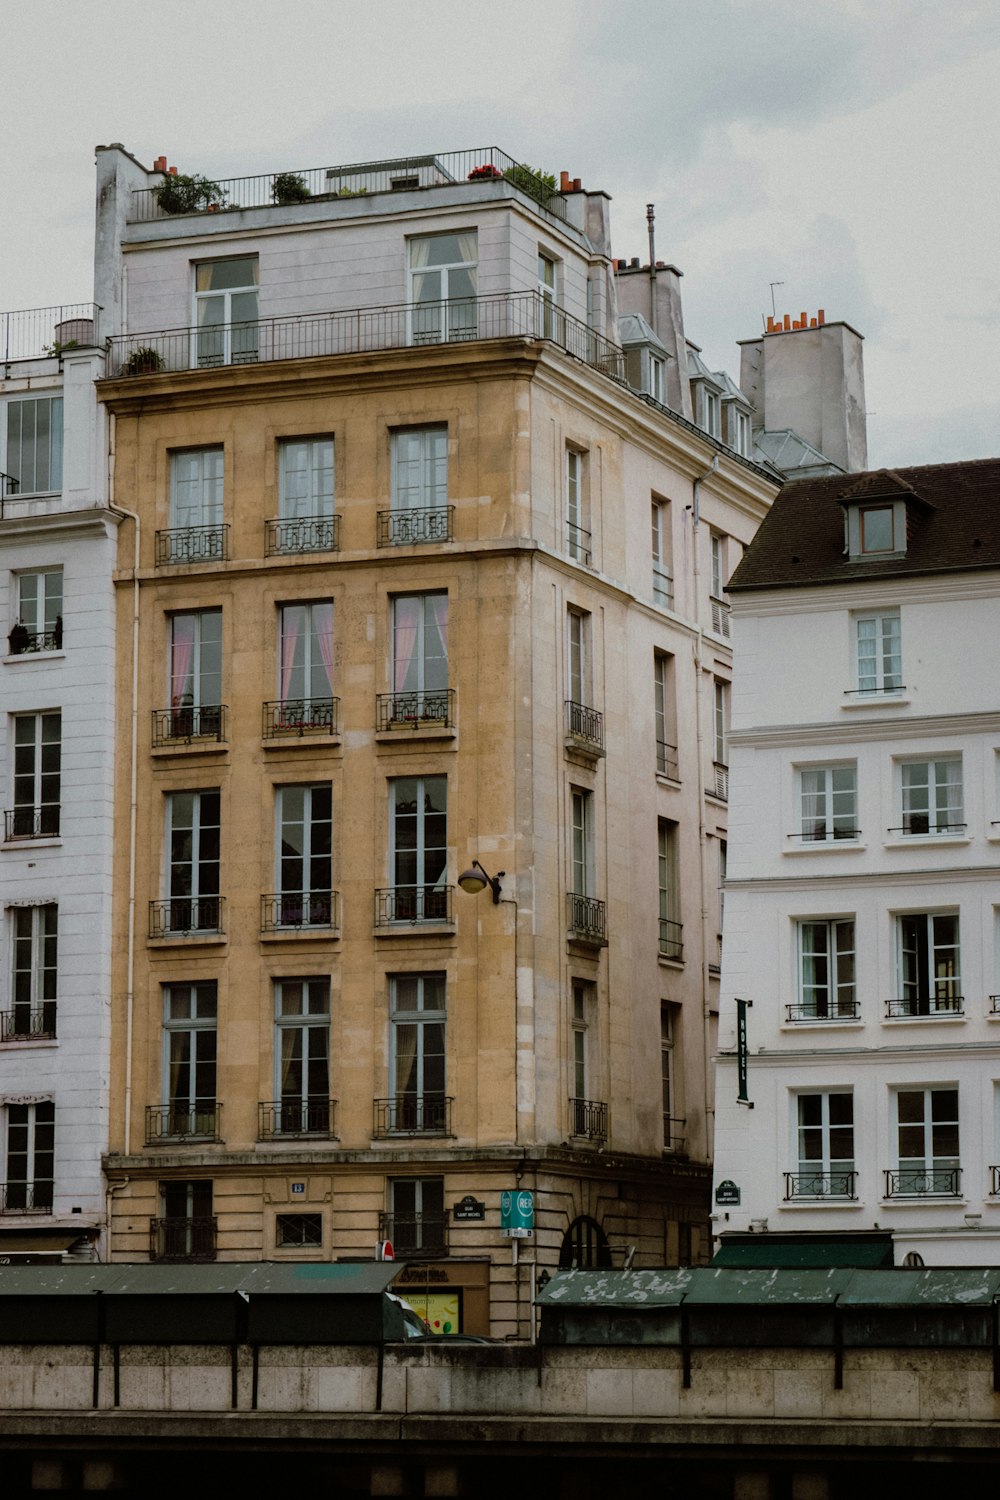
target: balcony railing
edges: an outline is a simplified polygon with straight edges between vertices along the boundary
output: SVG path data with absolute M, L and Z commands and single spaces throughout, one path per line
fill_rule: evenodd
M 265 551 L 267 556 L 340 551 L 341 515 L 335 514 L 330 516 L 318 516 L 272 519 L 265 521 Z
M 448 885 L 406 885 L 375 890 L 375 927 L 383 927 L 401 924 L 448 923 L 452 921 L 452 887 Z
M 259 1102 L 258 1140 L 265 1141 L 292 1137 L 311 1136 L 333 1138 L 336 1100 L 324 1098 L 310 1098 Z
M 240 364 L 386 351 L 427 344 L 428 336 L 420 331 L 434 325 L 441 332 L 435 343 L 518 338 L 548 341 L 618 382 L 624 382 L 624 357 L 621 348 L 566 312 L 552 319 L 550 301 L 533 289 L 498 293 L 451 302 L 384 305 L 260 320 L 252 325 L 213 325 L 212 331 L 253 350 L 240 356 Z M 199 368 L 199 338 L 205 330 L 187 327 L 120 335 L 108 340 L 108 376 L 127 376 L 182 371 Z M 581 532 L 589 557 L 589 535 Z
M 726 603 L 713 597 L 710 602 L 711 608 L 712 629 L 717 634 L 727 639 L 730 637 L 730 606 Z
M 378 731 L 415 730 L 424 727 L 454 727 L 455 690 L 438 690 L 380 694 L 376 697 L 376 727 Z
M 216 1142 L 220 1141 L 221 1104 L 213 1100 L 201 1100 L 194 1103 L 146 1107 L 146 1145 L 155 1145 L 165 1141 L 192 1140 L 204 1140 Z
M 891 827 L 886 830 L 889 834 L 896 834 L 905 838 L 951 834 L 960 835 L 965 833 L 967 826 L 966 822 L 952 821 L 931 821 L 928 814 L 920 812 L 906 815 L 903 825 Z
M 570 1133 L 574 1138 L 592 1141 L 602 1144 L 608 1140 L 608 1103 L 571 1097 L 569 1101 L 570 1115 Z
M 0 362 L 55 356 L 62 350 L 72 347 L 95 347 L 99 338 L 98 306 L 92 302 L 19 310 L 0 313 Z
M 800 831 L 787 835 L 788 839 L 793 839 L 804 845 L 858 840 L 861 836 L 860 828 L 839 826 L 823 823 L 810 827 L 805 827 Z
M 886 1198 L 902 1197 L 943 1196 L 959 1197 L 961 1190 L 961 1169 L 960 1167 L 905 1168 L 884 1171 Z
M 785 1005 L 787 1023 L 830 1023 L 842 1021 L 853 1021 L 860 1018 L 860 1002 L 856 999 L 834 998 L 830 1001 L 810 1000 Z
M 150 1259 L 154 1262 L 210 1262 L 216 1259 L 217 1223 L 215 1216 L 152 1218 L 150 1222 Z
M 604 718 L 602 712 L 577 702 L 566 700 L 565 705 L 565 733 L 584 747 L 596 752 L 604 752 Z
M 664 1151 L 679 1155 L 684 1153 L 686 1142 L 686 1117 L 672 1117 L 663 1115 L 663 1124 Z
M 213 895 L 198 897 L 180 897 L 162 901 L 150 901 L 149 906 L 149 938 L 155 938 L 201 934 L 222 935 L 224 931 L 223 922 L 225 897 Z
M 373 1137 L 377 1139 L 397 1135 L 425 1135 L 448 1136 L 452 1135 L 451 1122 L 453 1098 L 438 1094 L 416 1095 L 404 1094 L 389 1098 L 373 1099 Z
M 672 575 L 666 570 L 654 563 L 652 569 L 653 591 L 653 599 L 656 604 L 668 609 L 673 607 L 673 582 Z
M 602 946 L 607 945 L 606 906 L 604 902 L 578 893 L 567 893 L 567 919 L 571 937 L 577 940 Z
M 312 735 L 334 735 L 338 733 L 340 699 L 332 697 L 319 698 L 304 698 L 265 702 L 263 706 L 262 736 L 264 740 Z
M 36 1180 L 34 1181 L 12 1181 L 0 1183 L 0 1214 L 38 1213 L 52 1214 L 54 1185 L 52 1181 Z
M 820 1171 L 805 1173 L 785 1173 L 785 1201 L 826 1199 L 837 1198 L 853 1201 L 856 1197 L 857 1171 L 852 1170 Z
M 7 842 L 59 837 L 60 831 L 60 803 L 50 803 L 38 807 L 24 806 L 4 811 L 4 837 Z
M 58 616 L 51 629 L 39 630 L 30 630 L 18 621 L 8 635 L 9 655 L 16 656 L 26 654 L 61 650 L 63 639 L 63 625 L 61 616 Z
M 729 783 L 729 766 L 719 762 L 713 762 L 713 779 L 710 790 L 712 795 L 723 801 L 728 801 Z
M 678 746 L 657 739 L 656 746 L 657 750 L 656 763 L 657 773 L 674 780 L 679 780 Z
M 431 1259 L 448 1255 L 448 1217 L 446 1213 L 428 1213 L 412 1215 L 400 1215 L 392 1213 L 381 1213 L 379 1217 L 379 1237 L 392 1243 L 396 1260 Z
M 446 542 L 453 539 L 454 505 L 402 510 L 378 511 L 377 516 L 377 547 L 399 546 Z
M 229 555 L 229 525 L 221 524 L 166 529 L 155 532 L 155 561 L 157 565 L 192 564 L 226 560 Z
M 659 918 L 659 955 L 676 961 L 683 961 L 683 923 L 672 919 Z
M 339 893 L 334 891 L 268 893 L 261 896 L 261 933 L 309 929 L 340 929 Z
M 924 1018 L 934 1016 L 962 1016 L 964 1012 L 964 997 L 960 995 L 942 995 L 938 996 L 912 996 L 886 1000 L 886 1015 L 890 1018 Z
M 574 523 L 566 521 L 566 549 L 569 556 L 589 567 L 591 563 L 592 555 L 591 547 L 592 535 L 590 531 Z
M 56 1037 L 56 1002 L 52 999 L 35 1008 L 24 1004 L 15 1004 L 11 1010 L 0 1012 L 0 1042 L 52 1040 Z
M 188 744 L 198 741 L 225 743 L 227 736 L 227 724 L 228 708 L 224 705 L 204 705 L 152 710 L 152 744 L 154 749 L 180 743 Z

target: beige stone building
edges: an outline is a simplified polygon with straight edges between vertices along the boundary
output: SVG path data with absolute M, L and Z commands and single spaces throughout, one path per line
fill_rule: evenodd
M 437 1325 L 524 1336 L 535 1275 L 558 1264 L 686 1264 L 708 1253 L 710 1107 L 725 839 L 729 640 L 723 585 L 777 487 L 756 465 L 628 387 L 618 335 L 605 194 L 548 187 L 495 150 L 221 184 L 207 198 L 114 147 L 100 150 L 96 293 L 114 335 L 101 397 L 111 417 L 113 503 L 134 517 L 120 528 L 116 887 L 109 1176 L 113 1259 L 369 1259 L 386 1239 L 405 1266 L 399 1282 Z M 510 1237 L 505 1213 L 531 1195 L 533 1234 Z M 475 896 L 458 884 L 476 860 L 492 880 Z

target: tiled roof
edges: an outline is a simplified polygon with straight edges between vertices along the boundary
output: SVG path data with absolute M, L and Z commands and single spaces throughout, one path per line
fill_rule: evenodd
M 868 579 L 1000 568 L 1000 458 L 877 471 L 861 474 L 840 474 L 790 482 L 782 488 L 728 585 L 729 591 L 835 584 Z M 905 555 L 882 558 L 849 559 L 845 552 L 844 504 L 883 497 L 904 498 L 907 502 L 907 547 Z

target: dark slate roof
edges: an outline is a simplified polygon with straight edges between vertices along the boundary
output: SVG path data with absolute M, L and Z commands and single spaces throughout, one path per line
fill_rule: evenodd
M 868 579 L 945 573 L 1000 568 L 1000 457 L 983 460 L 827 476 L 788 482 L 780 491 L 728 586 L 730 593 L 753 589 L 837 584 Z M 888 496 L 907 500 L 908 543 L 904 556 L 849 560 L 845 553 L 844 505 Z

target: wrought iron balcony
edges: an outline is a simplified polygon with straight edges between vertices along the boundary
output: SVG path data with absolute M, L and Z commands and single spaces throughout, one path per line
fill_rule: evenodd
M 392 1243 L 396 1260 L 435 1259 L 448 1255 L 448 1215 L 444 1213 L 428 1213 L 412 1215 L 400 1215 L 392 1213 L 379 1213 L 379 1238 L 388 1240 Z
M 455 691 L 450 689 L 381 694 L 376 697 L 376 727 L 378 731 L 398 730 L 403 731 L 435 726 L 450 728 L 454 726 Z
M 311 1097 L 307 1099 L 294 1099 L 259 1102 L 258 1139 L 262 1141 L 308 1136 L 331 1138 L 335 1137 L 334 1122 L 336 1100 Z
M 334 514 L 329 516 L 317 516 L 270 519 L 265 522 L 265 551 L 267 556 L 340 551 L 341 515 Z
M 856 999 L 832 998 L 828 1000 L 815 999 L 786 1005 L 786 1017 L 788 1023 L 802 1022 L 807 1023 L 852 1021 L 860 1019 L 860 1002 Z
M 592 536 L 590 531 L 574 523 L 566 521 L 566 549 L 569 556 L 587 566 L 591 565 L 592 554 L 591 547 Z
M 56 1036 L 56 1002 L 52 1000 L 35 1007 L 24 1004 L 15 1004 L 11 1010 L 0 1012 L 0 1042 L 53 1040 Z
M 910 996 L 887 1000 L 886 1005 L 886 1016 L 890 1018 L 923 1018 L 935 1016 L 962 1016 L 964 1012 L 964 996 L 951 994 L 930 996 Z
M 164 1142 L 195 1140 L 205 1140 L 217 1143 L 220 1139 L 221 1113 L 222 1106 L 216 1100 L 198 1100 L 191 1103 L 182 1103 L 146 1107 L 146 1145 L 155 1145 Z
M 659 955 L 677 961 L 683 961 L 683 923 L 671 919 L 659 918 Z
M 155 561 L 157 565 L 192 564 L 226 560 L 229 555 L 229 526 L 225 524 L 215 525 L 195 526 L 158 530 L 155 534 Z
M 730 637 L 730 607 L 727 603 L 713 597 L 710 602 L 711 606 L 712 629 L 717 634 L 727 639 Z
M 59 357 L 60 353 L 76 347 L 96 347 L 99 341 L 98 318 L 101 309 L 94 303 L 84 303 L 17 310 L 0 313 L 0 362 L 47 357 Z
M 595 753 L 604 753 L 604 716 L 600 711 L 568 699 L 565 703 L 565 733 L 583 748 Z
M 208 1262 L 216 1260 L 217 1221 L 215 1216 L 195 1217 L 159 1217 L 150 1219 L 150 1260 L 154 1262 Z
M 652 569 L 652 576 L 653 582 L 652 589 L 654 602 L 660 606 L 669 609 L 673 607 L 673 582 L 672 575 L 666 570 L 654 563 Z
M 152 710 L 152 744 L 155 749 L 175 744 L 190 744 L 196 741 L 225 743 L 227 739 L 227 726 L 228 708 L 224 705 L 189 706 Z
M 339 714 L 340 700 L 334 697 L 289 699 L 265 702 L 263 706 L 262 736 L 264 740 L 312 735 L 335 735 L 339 733 Z
M 921 1168 L 903 1168 L 884 1171 L 886 1198 L 902 1197 L 945 1196 L 958 1197 L 961 1192 L 961 1168 L 932 1167 L 927 1169 Z
M 405 885 L 375 891 L 375 927 L 385 927 L 399 924 L 448 923 L 452 922 L 452 887 L 448 885 Z
M 680 780 L 679 773 L 679 764 L 677 756 L 677 746 L 658 739 L 656 743 L 657 748 L 656 767 L 657 773 L 674 780 Z
M 453 1097 L 431 1093 L 422 1095 L 404 1094 L 373 1100 L 373 1138 L 381 1138 L 397 1135 L 427 1135 L 450 1136 Z
M 340 930 L 339 893 L 334 891 L 264 893 L 261 898 L 261 932 L 265 933 L 311 929 Z
M 886 831 L 891 834 L 898 834 L 905 838 L 909 837 L 938 836 L 950 834 L 963 835 L 967 828 L 967 823 L 958 821 L 931 821 L 929 814 L 922 812 L 914 812 L 904 816 L 904 825 L 890 827 Z
M 807 1173 L 785 1173 L 785 1201 L 827 1199 L 836 1198 L 854 1201 L 856 1197 L 857 1171 L 853 1170 L 819 1171 Z
M 832 843 L 857 840 L 862 836 L 860 828 L 839 826 L 823 821 L 804 827 L 800 831 L 786 836 L 803 844 Z
M 603 1144 L 608 1140 L 608 1103 L 571 1097 L 569 1101 L 570 1115 L 570 1133 L 574 1138 L 587 1140 Z
M 52 1181 L 35 1180 L 33 1181 L 10 1181 L 0 1183 L 0 1214 L 52 1214 L 54 1185 Z
M 453 539 L 454 505 L 416 509 L 379 511 L 377 515 L 377 546 L 382 547 L 447 542 Z
M 686 1143 L 686 1117 L 672 1117 L 664 1115 L 663 1120 L 664 1151 L 683 1156 Z
M 223 921 L 225 898 L 214 895 L 197 897 L 180 897 L 162 901 L 150 901 L 149 906 L 149 938 L 157 938 L 203 934 L 224 935 Z
M 63 628 L 62 617 L 58 615 L 52 629 L 29 630 L 23 625 L 17 622 L 10 632 L 8 638 L 9 655 L 14 656 L 35 653 L 61 650 L 63 641 Z
M 577 940 L 605 947 L 607 943 L 606 914 L 605 902 L 578 893 L 567 893 L 567 919 L 571 937 Z
M 723 801 L 728 801 L 729 783 L 729 766 L 720 762 L 713 762 L 713 781 L 710 787 L 710 794 Z
M 39 807 L 21 806 L 4 812 L 4 837 L 7 842 L 59 837 L 60 831 L 60 803 L 49 803 Z

